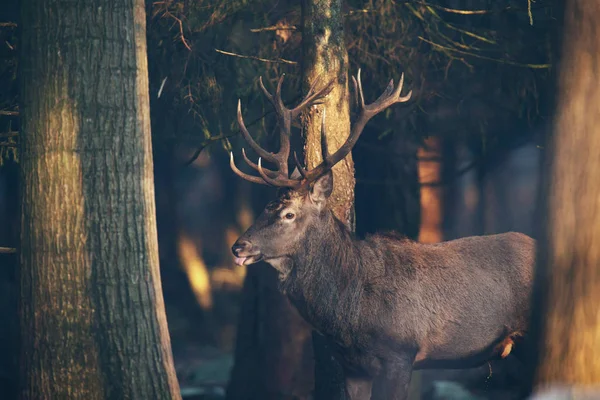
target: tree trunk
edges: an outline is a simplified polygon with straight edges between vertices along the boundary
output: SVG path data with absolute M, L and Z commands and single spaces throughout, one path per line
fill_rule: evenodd
M 340 0 L 302 0 L 303 40 L 303 61 L 304 85 L 306 89 L 319 77 L 323 84 L 333 79 L 335 80 L 334 88 L 322 105 L 312 108 L 306 115 L 305 127 L 306 137 L 305 153 L 307 168 L 312 169 L 322 161 L 321 153 L 321 126 L 323 109 L 326 109 L 325 129 L 328 148 L 331 154 L 344 143 L 350 132 L 350 121 L 348 79 L 348 56 L 344 40 L 342 5 Z M 342 399 L 346 397 L 341 365 L 334 358 L 324 339 L 320 334 L 313 332 L 313 343 L 315 359 L 315 399 L 320 400 Z M 328 204 L 336 216 L 354 231 L 354 165 L 350 154 L 333 168 L 334 188 Z
M 320 78 L 323 84 L 333 79 L 336 83 L 332 91 L 325 99 L 324 104 L 311 110 L 305 123 L 306 142 L 305 152 L 308 169 L 313 168 L 321 162 L 321 127 L 322 109 L 326 108 L 326 137 L 330 153 L 332 153 L 344 143 L 350 133 L 350 120 L 348 80 L 348 56 L 344 40 L 342 9 L 341 0 L 304 0 L 302 4 L 303 36 L 303 63 L 304 85 L 307 90 L 316 79 Z M 353 228 L 354 212 L 354 189 L 355 183 L 353 157 L 349 155 L 333 167 L 334 181 L 334 188 L 329 205 L 337 217 Z
M 444 201 L 444 192 L 442 186 L 433 186 L 423 185 L 420 190 L 421 210 L 421 220 L 418 241 L 424 243 L 434 243 L 443 241 Z M 419 159 L 419 182 L 423 184 L 443 181 L 442 149 L 444 144 L 441 138 L 437 137 L 431 137 L 425 140 L 425 145 L 418 150 Z
M 533 313 L 533 342 L 538 344 L 533 381 L 538 390 L 553 384 L 588 385 L 600 384 L 600 320 L 598 312 L 600 300 L 600 182 L 597 177 L 600 166 L 600 89 L 597 82 L 600 75 L 600 37 L 597 31 L 597 22 L 600 17 L 600 3 L 586 0 L 570 0 L 566 2 L 562 52 L 558 80 L 558 100 L 554 134 L 550 148 L 552 158 L 548 184 L 541 199 L 547 199 L 545 213 L 546 229 L 540 244 Z
M 21 144 L 22 188 L 20 299 L 21 331 L 21 399 L 176 399 L 180 396 L 172 359 L 159 274 L 150 130 L 144 3 L 140 0 L 81 2 L 22 0 L 21 90 L 22 132 Z
M 305 322 L 283 294 L 279 291 L 277 273 L 271 266 L 261 263 L 248 269 L 242 295 L 243 300 L 240 312 L 240 320 L 236 339 L 235 362 L 227 392 L 227 399 L 236 400 L 305 400 L 310 399 L 313 386 L 313 367 L 311 333 L 310 326 Z

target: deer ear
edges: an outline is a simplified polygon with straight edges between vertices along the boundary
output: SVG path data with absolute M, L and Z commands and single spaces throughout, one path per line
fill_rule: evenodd
M 298 179 L 302 178 L 302 176 L 297 166 L 292 173 L 290 177 L 290 179 Z
M 310 199 L 313 203 L 320 204 L 324 204 L 328 198 L 331 194 L 333 189 L 333 174 L 330 169 L 328 172 L 316 180 L 311 187 L 309 195 Z

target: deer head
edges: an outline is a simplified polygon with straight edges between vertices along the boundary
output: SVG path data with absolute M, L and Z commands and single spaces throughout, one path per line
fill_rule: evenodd
M 333 183 L 332 167 L 348 155 L 356 143 L 368 121 L 374 116 L 393 104 L 405 102 L 410 99 L 412 91 L 401 97 L 404 75 L 395 89 L 392 79 L 381 96 L 373 103 L 365 104 L 359 69 L 356 78 L 352 77 L 359 108 L 358 116 L 345 143 L 337 150 L 330 155 L 325 137 L 325 110 L 322 115 L 321 136 L 323 162 L 309 171 L 302 166 L 294 152 L 293 158 L 296 166 L 294 174 L 288 175 L 288 164 L 290 153 L 291 122 L 306 108 L 319 103 L 332 90 L 333 80 L 317 91 L 318 78 L 299 105 L 292 109 L 286 108 L 281 98 L 281 89 L 284 76 L 280 77 L 274 96 L 267 90 L 260 78 L 260 86 L 264 94 L 274 107 L 280 131 L 280 150 L 276 153 L 271 153 L 262 148 L 253 140 L 244 123 L 241 110 L 241 102 L 238 102 L 237 120 L 243 137 L 259 156 L 258 163 L 251 162 L 242 148 L 242 155 L 246 163 L 258 172 L 259 176 L 249 175 L 239 170 L 235 165 L 233 153 L 230 154 L 230 166 L 237 175 L 248 181 L 280 188 L 276 200 L 270 202 L 255 222 L 236 242 L 232 248 L 237 263 L 246 265 L 265 260 L 283 273 L 287 269 L 285 261 L 297 251 L 309 229 L 319 229 L 319 221 L 326 216 L 327 200 L 332 193 Z M 262 159 L 275 165 L 276 169 L 267 169 L 262 164 Z

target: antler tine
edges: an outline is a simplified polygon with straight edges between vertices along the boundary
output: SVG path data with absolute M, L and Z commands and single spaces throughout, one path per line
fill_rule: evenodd
M 326 110 L 327 109 L 323 108 L 322 118 L 321 129 L 321 144 L 322 156 L 323 160 L 327 160 L 329 158 L 330 154 L 329 155 L 328 145 L 325 132 L 325 124 Z
M 297 154 L 295 151 L 293 154 L 295 163 L 298 170 L 301 176 L 305 179 L 307 178 L 307 172 L 305 168 L 303 167 L 302 166 L 297 156 Z
M 320 83 L 321 79 L 321 74 L 315 80 L 311 86 L 305 98 L 295 108 L 291 110 L 292 118 L 294 118 L 300 114 L 307 106 L 310 106 L 315 104 L 324 97 L 328 95 L 333 89 L 333 84 L 335 79 L 330 80 L 324 87 L 317 91 L 315 91 L 316 86 Z
M 258 165 L 250 160 L 247 156 L 243 147 L 242 150 L 242 155 L 245 162 L 252 168 L 257 171 L 259 171 L 258 166 Z M 268 168 L 263 168 L 267 175 L 272 176 L 270 177 L 275 177 L 279 175 L 278 172 L 267 169 Z
M 358 95 L 360 99 L 360 103 L 361 109 L 364 109 L 365 105 L 364 96 L 362 87 L 361 76 L 361 70 L 360 67 L 357 73 L 357 79 L 356 79 L 358 82 L 357 88 L 358 86 Z
M 262 178 L 246 174 L 238 169 L 235 163 L 234 159 L 233 152 L 230 152 L 230 166 L 233 172 L 237 175 L 241 177 L 241 178 L 250 182 L 260 184 L 267 185 L 267 181 L 266 183 Z
M 269 91 L 268 91 L 264 85 L 262 78 L 262 77 L 263 76 L 259 77 L 259 85 L 263 93 L 272 104 L 273 102 L 273 97 Z
M 407 95 L 403 96 L 399 96 L 403 87 L 404 81 L 404 72 L 403 74 L 402 72 L 401 77 L 397 90 L 397 94 L 398 98 L 397 102 L 406 102 L 411 99 L 412 94 L 412 90 L 409 91 Z
M 283 102 L 281 95 L 281 91 L 283 82 L 285 75 L 285 73 L 282 73 L 281 77 L 279 78 L 278 83 L 276 89 L 274 100 L 277 102 L 276 108 L 279 108 L 277 109 L 283 111 L 286 109 Z
M 364 113 L 372 114 L 371 117 L 395 103 L 404 102 L 408 101 L 411 98 L 412 92 L 411 90 L 406 96 L 401 97 L 400 94 L 403 87 L 404 79 L 404 75 L 402 72 L 399 84 L 394 90 L 393 78 L 389 83 L 384 91 L 372 104 L 366 105 L 363 104 L 363 109 Z M 362 87 L 361 92 L 362 94 Z
M 301 181 L 296 180 L 282 177 L 281 175 L 274 179 L 269 177 L 265 172 L 262 167 L 262 160 L 260 157 L 258 160 L 258 171 L 264 181 L 268 184 L 272 186 L 279 187 L 292 187 L 292 188 L 300 186 Z
M 277 159 L 275 155 L 265 150 L 257 144 L 251 136 L 247 129 L 243 120 L 241 108 L 241 100 L 238 100 L 237 119 L 238 124 L 243 137 L 257 154 L 262 157 L 271 162 L 277 163 Z
M 367 122 L 374 116 L 383 110 L 395 103 L 409 101 L 412 91 L 404 97 L 400 97 L 400 93 L 402 89 L 404 80 L 404 74 L 402 74 L 398 87 L 393 91 L 393 80 L 391 80 L 381 96 L 373 104 L 365 105 L 363 92 L 359 68 L 356 79 L 353 79 L 354 85 L 358 93 L 357 95 L 360 99 L 360 113 L 351 130 L 350 134 L 344 144 L 336 151 L 331 155 L 324 153 L 324 159 L 322 163 L 307 173 L 307 180 L 314 180 L 321 176 L 349 154 L 359 138 Z M 322 149 L 324 140 L 324 122 L 322 122 Z

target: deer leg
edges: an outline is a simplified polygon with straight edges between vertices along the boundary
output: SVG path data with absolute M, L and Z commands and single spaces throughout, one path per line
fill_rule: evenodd
M 407 357 L 405 358 L 399 359 L 387 364 L 380 381 L 382 386 L 383 398 L 391 400 L 408 400 L 409 388 L 412 373 L 413 359 Z
M 347 397 L 351 400 L 371 400 L 372 379 L 367 377 L 354 376 L 350 375 L 346 375 L 346 380 L 345 378 Z

